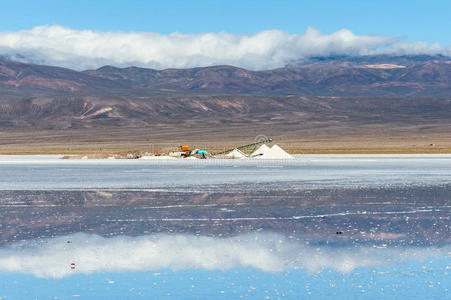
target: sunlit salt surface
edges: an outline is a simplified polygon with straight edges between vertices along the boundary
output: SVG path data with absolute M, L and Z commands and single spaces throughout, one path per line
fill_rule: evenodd
M 291 161 L 193 160 L 157 161 L 123 160 L 62 160 L 55 156 L 0 156 L 0 298 L 13 299 L 98 299 L 159 298 L 176 299 L 301 299 L 349 299 L 356 298 L 385 299 L 449 299 L 451 260 L 451 186 L 450 181 L 451 155 L 302 155 Z
M 0 156 L 0 190 L 97 189 L 150 189 L 190 191 L 202 191 L 216 189 L 227 191 L 223 186 L 229 184 L 267 184 L 284 182 L 287 186 L 279 185 L 280 188 L 300 189 L 318 187 L 353 187 L 435 185 L 446 184 L 451 181 L 451 155 L 302 155 L 293 160 L 222 160 L 218 159 L 200 160 L 170 160 L 166 161 L 132 160 L 63 160 L 55 156 L 38 156 L 34 157 L 8 156 Z

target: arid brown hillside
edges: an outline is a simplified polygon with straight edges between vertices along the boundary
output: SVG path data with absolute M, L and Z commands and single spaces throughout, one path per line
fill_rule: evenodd
M 88 140 L 94 142 L 106 131 L 118 138 L 133 141 L 139 138 L 141 142 L 150 139 L 144 132 L 152 132 L 162 140 L 167 137 L 201 140 L 223 140 L 220 135 L 238 140 L 246 140 L 264 132 L 276 138 L 289 137 L 292 141 L 307 133 L 313 138 L 323 134 L 336 137 L 338 142 L 341 136 L 364 137 L 374 131 L 378 137 L 390 136 L 394 132 L 408 141 L 413 133 L 418 140 L 427 140 L 428 135 L 440 136 L 451 141 L 451 134 L 447 133 L 451 123 L 451 61 L 444 57 L 385 57 L 355 58 L 305 62 L 294 67 L 263 71 L 251 71 L 230 66 L 218 66 L 202 68 L 156 70 L 133 67 L 121 68 L 106 66 L 99 69 L 81 72 L 55 67 L 25 64 L 8 61 L 0 61 L 0 131 L 2 138 L 0 145 L 15 144 L 15 140 L 9 140 L 9 132 L 29 132 L 32 139 L 42 138 L 36 132 L 58 131 L 57 138 L 67 142 L 69 135 L 87 138 L 82 132 L 97 132 L 96 137 Z
M 106 66 L 99 69 L 81 72 L 55 67 L 32 65 L 0 60 L 0 89 L 4 95 L 12 94 L 71 93 L 111 95 L 123 94 L 186 93 L 243 94 L 260 94 L 326 96 L 394 97 L 419 96 L 447 96 L 451 91 L 451 60 L 442 58 L 438 60 L 433 57 L 429 60 L 406 63 L 405 59 L 400 59 L 401 64 L 391 60 L 382 60 L 383 64 L 372 60 L 367 63 L 327 63 L 303 65 L 296 67 L 262 71 L 251 71 L 230 66 L 218 66 L 201 68 L 156 70 L 133 67 L 121 68 Z

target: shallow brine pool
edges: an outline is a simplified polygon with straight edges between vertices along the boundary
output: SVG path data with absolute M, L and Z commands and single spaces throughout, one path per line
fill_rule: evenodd
M 451 184 L 451 155 L 305 155 L 289 161 L 208 160 L 204 161 L 62 160 L 55 156 L 15 157 L 0 156 L 0 296 L 12 299 L 84 298 L 99 299 L 149 298 L 188 299 L 234 298 L 279 299 L 319 298 L 346 299 L 362 297 L 396 299 L 413 298 L 444 299 L 449 297 L 451 264 Z

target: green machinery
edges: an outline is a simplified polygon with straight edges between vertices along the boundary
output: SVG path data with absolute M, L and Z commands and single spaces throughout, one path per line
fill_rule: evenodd
M 254 143 L 241 146 L 231 149 L 226 150 L 218 153 L 214 153 L 213 155 L 219 155 L 226 154 L 236 149 L 241 150 L 239 151 L 253 149 L 249 152 L 254 152 L 257 148 L 257 147 L 263 144 L 271 143 L 273 141 L 271 138 L 267 138 L 267 139 L 262 140 Z

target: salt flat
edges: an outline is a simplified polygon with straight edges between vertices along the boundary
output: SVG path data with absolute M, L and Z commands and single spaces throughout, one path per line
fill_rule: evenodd
M 201 191 L 214 189 L 226 192 L 230 189 L 225 185 L 255 184 L 262 188 L 266 185 L 277 183 L 282 188 L 289 187 L 293 189 L 335 187 L 407 186 L 412 185 L 442 185 L 451 181 L 451 155 L 417 155 L 302 155 L 290 160 L 224 160 L 218 159 L 196 160 L 81 160 L 63 160 L 55 156 L 0 156 L 0 190 L 41 190 L 64 189 L 132 189 L 144 190 L 148 189 L 171 190 L 196 190 Z M 271 189 L 278 189 L 274 185 Z
M 183 298 L 187 290 L 199 298 L 233 297 L 298 299 L 300 294 L 318 298 L 349 299 L 365 295 L 371 298 L 448 298 L 450 281 L 451 209 L 451 155 L 301 155 L 292 160 L 96 160 L 63 160 L 56 156 L 0 156 L 0 277 L 0 291 L 10 298 L 26 298 L 34 287 L 41 287 L 38 297 L 45 297 L 45 287 L 52 287 L 52 294 L 63 299 L 78 294 L 82 297 L 100 293 L 106 297 Z

